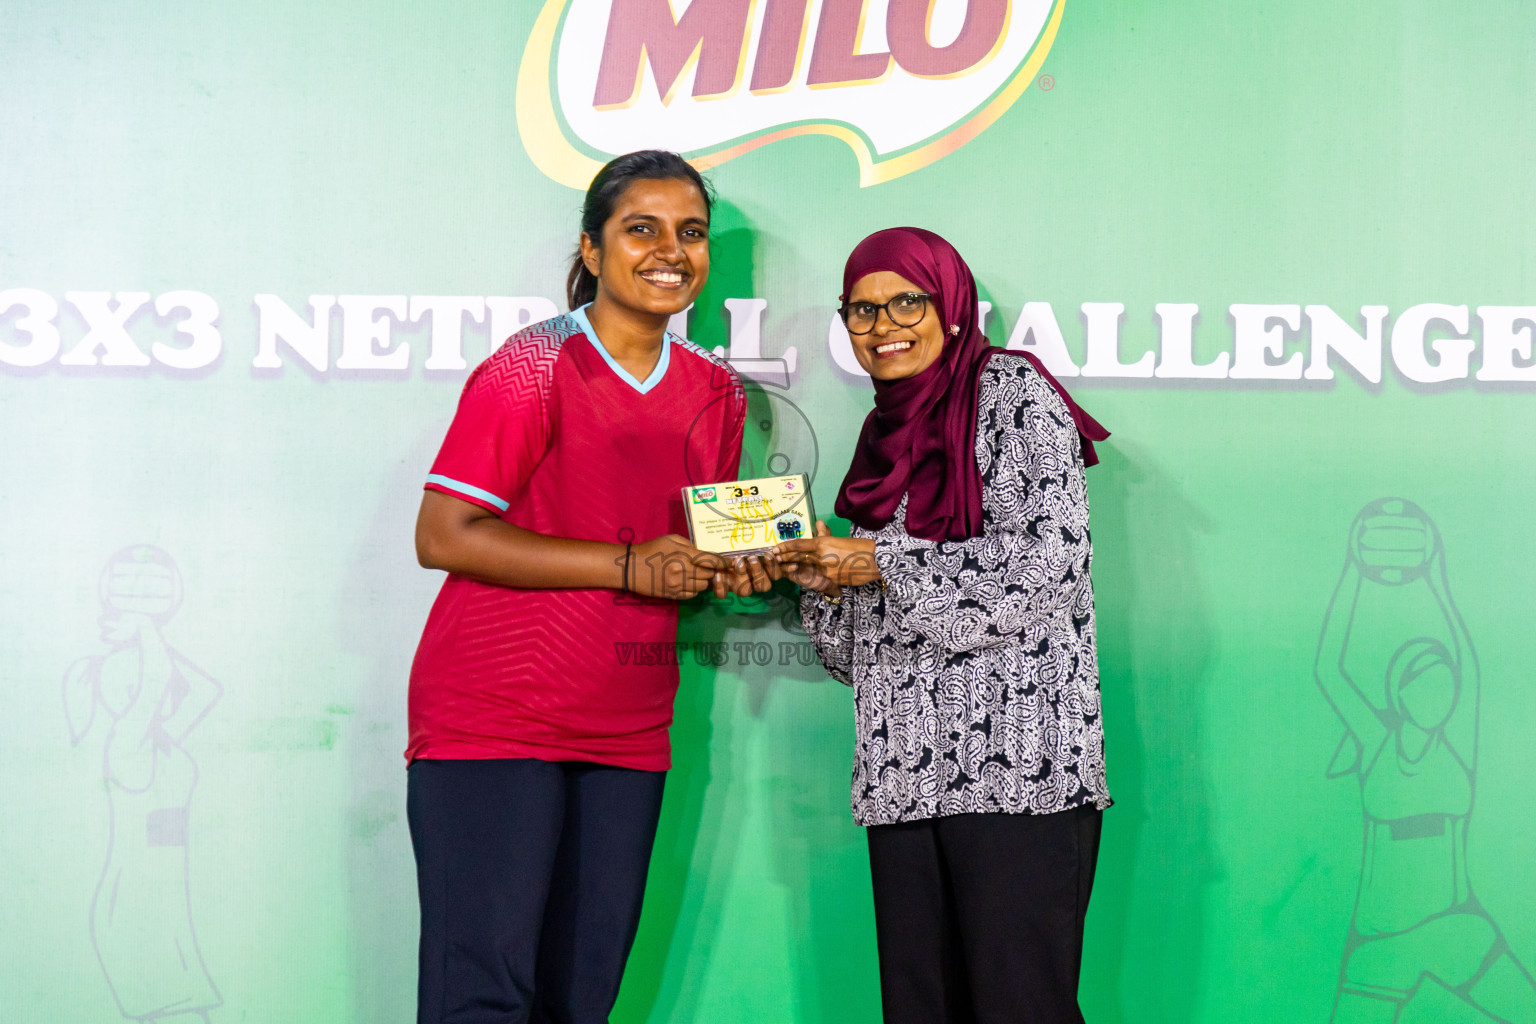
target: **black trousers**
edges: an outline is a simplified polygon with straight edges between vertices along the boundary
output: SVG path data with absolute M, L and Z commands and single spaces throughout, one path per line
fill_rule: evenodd
M 607 1024 L 638 925 L 647 870 L 659 816 L 665 774 L 573 762 L 503 759 L 495 760 L 417 760 L 408 770 L 408 817 L 417 866 L 421 924 L 417 1024 Z
M 1090 805 L 1054 814 L 967 814 L 868 828 L 882 996 L 885 1024 L 1082 1024 L 1077 998 L 1084 924 L 1095 868 L 1103 813 Z

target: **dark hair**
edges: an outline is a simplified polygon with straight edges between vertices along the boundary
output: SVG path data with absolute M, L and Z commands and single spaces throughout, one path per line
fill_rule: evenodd
M 619 156 L 602 167 L 589 186 L 582 209 L 580 229 L 596 243 L 600 243 L 603 229 L 619 200 L 630 185 L 638 180 L 685 180 L 697 187 L 703 198 L 707 215 L 712 208 L 713 194 L 708 184 L 694 167 L 674 152 L 659 150 L 642 150 Z M 567 280 L 566 291 L 569 308 L 573 310 L 592 301 L 596 297 L 597 279 L 585 266 L 578 245 Z

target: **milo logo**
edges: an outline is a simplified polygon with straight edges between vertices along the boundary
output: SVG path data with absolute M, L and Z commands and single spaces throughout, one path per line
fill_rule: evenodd
M 643 148 L 668 148 L 685 154 L 695 165 L 706 169 L 778 140 L 808 134 L 828 135 L 843 141 L 857 157 L 861 186 L 876 184 L 916 170 L 952 152 L 994 123 L 1031 84 L 1057 33 L 1065 0 L 546 0 L 524 52 L 517 88 L 517 122 L 525 147 L 540 169 L 561 183 L 584 189 L 602 163 L 621 153 Z

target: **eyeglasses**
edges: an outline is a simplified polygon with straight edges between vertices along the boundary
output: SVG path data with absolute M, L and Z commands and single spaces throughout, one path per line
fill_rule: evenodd
M 913 327 L 924 318 L 930 297 L 927 293 L 909 292 L 897 295 L 884 303 L 858 302 L 846 304 L 839 310 L 849 334 L 864 335 L 873 330 L 881 310 L 885 310 L 890 321 L 897 327 Z

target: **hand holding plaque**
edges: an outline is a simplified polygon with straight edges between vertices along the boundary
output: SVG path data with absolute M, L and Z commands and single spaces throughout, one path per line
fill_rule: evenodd
M 683 487 L 683 498 L 691 541 L 699 550 L 724 555 L 744 555 L 763 552 L 784 541 L 810 536 L 815 521 L 807 479 L 803 474 Z

